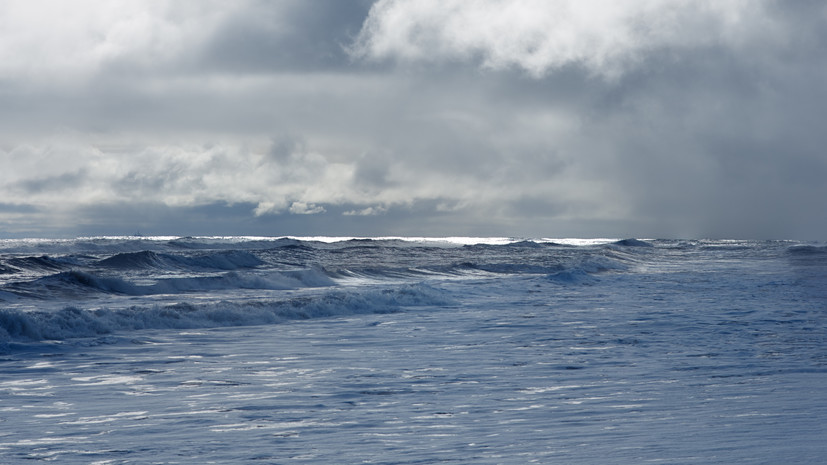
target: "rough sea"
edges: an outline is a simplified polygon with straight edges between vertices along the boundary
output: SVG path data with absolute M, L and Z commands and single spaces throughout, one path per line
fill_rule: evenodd
M 0 463 L 119 464 L 352 464 L 437 464 L 805 464 L 824 463 L 827 452 L 827 246 L 823 243 L 718 240 L 518 240 L 502 238 L 406 238 L 110 237 L 67 240 L 0 240 Z

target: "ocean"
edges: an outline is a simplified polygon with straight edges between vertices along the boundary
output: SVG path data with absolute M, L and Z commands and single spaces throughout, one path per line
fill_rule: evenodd
M 699 464 L 808 464 L 824 462 L 827 446 L 827 244 L 792 241 L 587 239 L 435 238 L 101 237 L 66 240 L 0 240 L 0 463 L 125 464 L 255 463 L 476 464 Z

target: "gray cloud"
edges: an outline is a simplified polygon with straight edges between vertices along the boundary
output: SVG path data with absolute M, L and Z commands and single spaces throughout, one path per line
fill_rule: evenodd
M 274 71 L 322 71 L 349 67 L 351 62 L 344 48 L 358 34 L 361 24 L 371 5 L 370 1 L 360 1 L 342 2 L 338 0 L 320 0 L 315 2 L 293 1 L 277 4 L 265 1 L 252 2 L 248 7 L 234 10 L 219 25 L 209 39 L 202 44 L 198 59 L 205 68 L 222 72 L 245 73 L 264 73 Z
M 11 213 L 16 214 L 29 214 L 37 212 L 37 209 L 29 205 L 18 205 L 12 204 L 0 203 L 0 211 L 7 214 Z
M 59 175 L 42 178 L 30 179 L 23 180 L 13 184 L 11 189 L 18 189 L 27 195 L 44 192 L 60 192 L 68 190 L 73 190 L 81 187 L 87 178 L 85 171 L 77 171 L 79 172 L 64 173 Z
M 827 9 L 818 2 L 606 2 L 581 1 L 447 2 L 418 1 L 334 2 L 102 2 L 97 17 L 55 2 L 20 3 L 12 25 L 0 34 L 0 218 L 7 234 L 150 233 L 169 234 L 443 234 L 557 236 L 696 236 L 820 238 L 827 225 L 820 199 L 827 197 L 827 161 L 823 155 L 827 68 L 822 52 L 827 44 Z M 61 22 L 39 14 L 50 7 Z

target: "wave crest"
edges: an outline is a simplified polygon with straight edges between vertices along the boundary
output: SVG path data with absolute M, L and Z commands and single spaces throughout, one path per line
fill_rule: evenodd
M 199 303 L 191 302 L 170 305 L 113 309 L 86 310 L 75 307 L 67 307 L 54 312 L 7 309 L 0 310 L 0 343 L 19 341 L 65 340 L 71 338 L 90 337 L 132 330 L 151 329 L 181 329 L 270 324 L 299 319 L 307 319 L 355 314 L 395 312 L 405 307 L 446 305 L 452 302 L 445 291 L 423 284 L 418 284 L 389 289 L 371 289 L 359 291 L 336 290 L 317 295 L 280 300 L 247 300 L 238 302 L 228 301 Z
M 246 251 L 230 250 L 209 254 L 188 256 L 158 253 L 151 251 L 127 252 L 117 254 L 97 262 L 98 266 L 109 268 L 124 269 L 197 269 L 234 270 L 245 268 L 254 268 L 264 263 L 254 255 Z
M 199 291 L 212 291 L 242 289 L 283 290 L 333 286 L 337 284 L 320 268 L 252 273 L 241 273 L 233 271 L 213 276 L 161 278 L 150 284 L 139 285 L 117 277 L 108 277 L 77 270 L 66 271 L 33 280 L 29 282 L 21 282 L 7 288 L 17 295 L 37 298 L 42 295 L 50 295 L 77 296 L 88 293 L 120 294 L 134 296 L 141 296 Z

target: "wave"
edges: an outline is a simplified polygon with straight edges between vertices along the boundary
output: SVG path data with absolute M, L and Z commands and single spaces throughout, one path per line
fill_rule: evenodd
M 5 274 L 13 274 L 18 272 L 20 271 L 14 268 L 11 268 L 2 264 L 0 264 L 0 275 Z
M 459 249 L 429 249 L 425 248 L 398 250 L 374 247 L 372 256 L 364 252 L 364 258 L 354 265 L 331 268 L 331 278 L 361 278 L 381 280 L 407 279 L 412 280 L 466 277 L 475 278 L 483 276 L 493 277 L 515 275 L 552 275 L 560 273 L 585 274 L 596 274 L 611 271 L 625 271 L 642 259 L 638 254 L 610 247 L 602 247 L 586 250 L 577 250 L 567 246 L 558 247 L 543 245 L 539 247 L 518 245 L 519 252 L 507 245 L 465 246 Z
M 795 256 L 827 256 L 827 246 L 801 245 L 796 245 L 788 248 L 787 252 Z
M 451 277 L 460 274 L 449 269 L 416 268 L 404 267 L 360 267 L 358 268 L 344 268 L 336 270 L 330 272 L 330 276 L 336 279 L 360 278 L 364 279 L 381 281 L 386 280 L 419 280 L 425 278 Z
M 334 286 L 338 280 L 353 284 L 375 281 L 417 282 L 425 280 L 488 277 L 515 275 L 546 275 L 558 280 L 568 276 L 626 270 L 636 261 L 649 259 L 649 253 L 641 253 L 644 242 L 633 239 L 612 243 L 590 243 L 584 246 L 562 245 L 547 240 L 467 241 L 402 240 L 398 238 L 366 239 L 349 238 L 339 242 L 310 242 L 297 239 L 235 238 L 93 239 L 74 241 L 74 249 L 66 242 L 57 243 L 68 252 L 56 258 L 48 255 L 12 256 L 1 260 L 0 301 L 9 301 L 9 292 L 17 297 L 57 302 L 65 298 L 94 298 L 96 294 L 140 296 L 249 289 L 278 290 Z
M 121 309 L 107 309 L 87 310 L 74 307 L 66 307 L 58 311 L 23 311 L 15 309 L 0 309 L 0 343 L 52 340 L 97 336 L 134 330 L 151 329 L 180 329 L 271 324 L 292 320 L 339 316 L 353 314 L 394 312 L 406 307 L 415 307 L 452 304 L 453 300 L 442 290 L 423 284 L 401 286 L 393 289 L 337 290 L 314 296 L 299 297 L 281 300 L 247 300 L 238 302 L 228 301 L 201 303 L 192 302 L 144 307 L 132 307 Z
M 138 252 L 132 252 L 120 253 L 108 258 L 98 261 L 97 265 L 102 267 L 126 269 L 157 268 L 163 268 L 166 264 L 166 260 L 161 255 L 151 251 L 142 251 Z
M 610 243 L 612 245 L 628 247 L 655 247 L 652 243 L 637 239 L 633 238 L 627 238 Z
M 417 268 L 401 267 L 371 267 L 355 269 L 342 269 L 330 273 L 333 278 L 364 278 L 380 280 L 443 278 L 491 276 L 526 275 L 591 275 L 611 271 L 621 271 L 628 268 L 623 264 L 609 259 L 584 260 L 577 264 L 546 264 L 506 263 L 481 263 L 463 262 L 440 266 L 429 266 Z
M 65 260 L 57 259 L 44 255 L 42 256 L 18 257 L 9 259 L 5 261 L 5 264 L 12 269 L 32 271 L 50 271 L 66 269 L 74 264 Z
M 560 264 L 553 264 L 547 265 L 524 263 L 466 263 L 456 265 L 456 269 L 478 270 L 490 273 L 501 274 L 544 274 L 558 272 L 566 268 Z
M 550 281 L 562 284 L 580 284 L 593 282 L 595 278 L 593 274 L 581 269 L 574 269 L 570 270 L 565 270 L 549 274 L 545 277 Z
M 159 269 L 176 268 L 228 270 L 235 270 L 245 268 L 254 268 L 265 263 L 249 252 L 237 250 L 228 250 L 216 253 L 190 256 L 159 253 L 147 251 L 120 253 L 97 262 L 97 266 L 122 269 L 147 269 L 152 268 Z
M 176 249 L 203 250 L 210 249 L 220 249 L 230 247 L 234 249 L 264 249 L 300 245 L 306 242 L 298 239 L 283 237 L 200 237 L 186 236 L 163 241 L 166 246 Z
M 6 288 L 11 292 L 20 296 L 36 298 L 77 296 L 90 293 L 118 294 L 133 296 L 142 296 L 162 294 L 173 294 L 198 291 L 212 291 L 242 289 L 283 290 L 333 286 L 337 285 L 322 268 L 305 269 L 260 273 L 246 273 L 230 272 L 212 276 L 161 278 L 156 280 L 153 284 L 139 285 L 120 278 L 103 276 L 76 270 L 62 272 L 26 282 L 17 283 Z
M 547 242 L 542 242 L 530 240 L 522 240 L 506 243 L 482 243 L 466 244 L 462 246 L 464 249 L 475 250 L 494 250 L 498 249 L 502 250 L 513 249 L 539 249 L 547 247 L 559 246 L 559 244 Z

